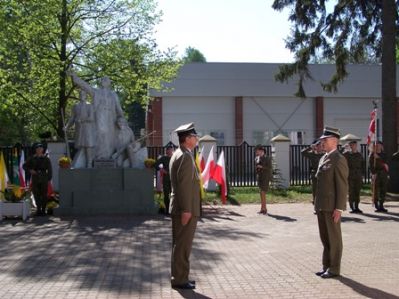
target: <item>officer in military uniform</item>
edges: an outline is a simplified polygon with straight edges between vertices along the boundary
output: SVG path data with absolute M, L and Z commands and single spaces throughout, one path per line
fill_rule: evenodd
M 24 163 L 23 168 L 31 174 L 32 186 L 32 190 L 37 207 L 36 216 L 44 216 L 46 213 L 47 196 L 48 184 L 52 177 L 52 168 L 50 159 L 44 154 L 44 148 L 41 143 L 37 143 L 33 146 L 36 153 L 31 157 Z
M 174 151 L 174 148 L 172 144 L 168 144 L 166 148 L 166 153 L 158 159 L 157 160 L 155 164 L 155 168 L 156 170 L 161 172 L 162 176 L 162 181 L 163 191 L 164 199 L 163 197 L 165 208 L 165 215 L 168 215 L 169 213 L 170 196 L 171 190 L 171 184 L 169 172 L 169 166 L 170 160 Z
M 316 174 L 320 158 L 325 154 L 322 151 L 321 144 L 320 140 L 316 139 L 310 146 L 306 148 L 301 151 L 302 156 L 308 159 L 309 159 L 310 176 L 312 185 L 312 202 L 314 205 L 315 196 L 316 192 L 317 184 Z
M 195 162 L 193 151 L 197 145 L 198 137 L 192 122 L 179 127 L 174 131 L 178 134 L 179 142 L 179 147 L 172 155 L 169 166 L 172 189 L 170 207 L 172 219 L 172 245 L 171 268 L 171 284 L 173 288 L 186 289 L 195 289 L 195 281 L 189 279 L 190 262 L 189 260 L 194 236 L 201 209 L 200 178 L 200 174 Z
M 343 248 L 341 228 L 341 213 L 346 209 L 346 205 L 348 190 L 348 178 L 349 172 L 347 162 L 345 158 L 337 149 L 340 133 L 338 129 L 330 127 L 325 127 L 322 136 L 320 137 L 322 149 L 326 152 L 320 160 L 316 174 L 317 182 L 317 186 L 315 200 L 315 209 L 317 213 L 319 231 L 320 237 L 323 247 L 322 263 L 323 269 L 315 274 L 323 278 L 332 278 L 340 275 L 340 267 Z
M 387 209 L 384 208 L 384 204 L 387 190 L 387 186 L 389 177 L 389 168 L 386 162 L 386 156 L 383 150 L 383 144 L 380 140 L 376 145 L 373 146 L 373 149 L 369 156 L 369 165 L 372 175 L 373 201 L 375 205 L 376 212 L 387 212 Z
M 349 171 L 349 176 L 348 180 L 349 188 L 349 204 L 351 209 L 350 213 L 363 213 L 359 208 L 360 198 L 360 192 L 362 185 L 364 160 L 361 154 L 358 150 L 357 145 L 357 141 L 354 140 L 349 142 L 350 149 L 346 150 L 343 154 L 347 160 Z

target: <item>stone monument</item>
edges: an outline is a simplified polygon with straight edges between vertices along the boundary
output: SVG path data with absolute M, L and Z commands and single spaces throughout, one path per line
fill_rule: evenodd
M 111 80 L 107 77 L 102 78 L 100 87 L 94 87 L 80 78 L 72 71 L 68 71 L 74 84 L 80 89 L 80 102 L 73 106 L 70 119 L 65 127 L 75 126 L 75 144 L 78 149 L 77 155 L 73 161 L 72 169 L 60 169 L 59 175 L 60 207 L 54 212 L 59 215 L 121 215 L 144 214 L 154 214 L 158 211 L 154 201 L 153 185 L 154 181 L 154 172 L 150 169 L 144 169 L 144 160 L 147 156 L 147 149 L 140 146 L 140 141 L 136 139 L 125 118 L 117 95 L 111 88 Z M 86 102 L 86 93 L 92 98 L 92 103 Z

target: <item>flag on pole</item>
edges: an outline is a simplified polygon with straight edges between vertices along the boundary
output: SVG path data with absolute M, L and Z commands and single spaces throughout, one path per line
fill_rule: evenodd
M 227 188 L 226 171 L 224 155 L 224 153 L 222 150 L 219 157 L 213 173 L 212 178 L 219 184 L 221 193 L 221 199 L 223 204 L 227 203 L 226 202 L 227 196 Z
M 205 197 L 205 193 L 204 189 L 203 184 L 201 173 L 202 172 L 200 164 L 200 156 L 197 151 L 195 154 L 195 162 L 197 170 L 199 174 L 200 186 L 201 199 L 204 199 Z
M 370 116 L 371 116 L 371 120 L 369 126 L 367 140 L 367 144 L 369 145 L 374 142 L 375 142 L 376 138 L 376 122 L 377 112 L 377 108 L 374 108 L 371 113 Z
M 200 151 L 198 159 L 199 159 L 199 169 L 201 170 L 201 174 L 204 171 L 205 167 L 205 160 L 203 156 L 203 152 L 204 148 L 203 145 Z
M 13 173 L 12 171 L 13 177 L 12 182 L 14 186 L 22 186 L 20 185 L 19 174 L 19 169 L 18 156 L 18 152 L 17 148 L 14 148 L 13 150 L 12 161 L 12 165 Z
M 19 178 L 20 186 L 24 188 L 26 187 L 25 174 L 25 169 L 24 171 L 23 166 L 25 162 L 24 152 L 22 149 L 21 154 L 21 156 L 20 156 L 18 172 Z
M 1 191 L 0 195 L 0 199 L 5 199 L 4 194 L 6 188 L 9 181 L 9 179 L 8 175 L 4 158 L 3 153 L 4 152 L 0 152 L 0 191 Z
M 215 166 L 215 161 L 213 155 L 213 145 L 209 153 L 205 167 L 201 175 L 203 183 L 203 186 L 205 189 L 208 188 L 209 181 L 212 177 L 214 172 Z

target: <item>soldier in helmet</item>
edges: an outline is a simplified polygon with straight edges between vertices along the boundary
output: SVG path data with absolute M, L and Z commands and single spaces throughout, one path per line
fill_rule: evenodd
M 375 146 L 374 144 L 373 149 L 369 156 L 369 166 L 372 174 L 373 198 L 374 205 L 375 203 L 376 212 L 387 212 L 387 209 L 384 208 L 384 204 L 387 190 L 387 186 L 389 177 L 389 169 L 388 165 L 386 161 L 386 156 L 383 150 L 383 144 L 381 140 Z
M 362 182 L 363 176 L 362 177 L 363 170 L 364 160 L 361 154 L 358 150 L 357 145 L 357 141 L 354 140 L 349 142 L 349 149 L 342 153 L 347 160 L 349 171 L 349 176 L 348 180 L 349 188 L 349 204 L 351 209 L 350 213 L 363 213 L 359 208 L 360 198 L 360 191 L 362 186 Z
M 31 174 L 32 186 L 32 191 L 37 207 L 36 216 L 44 216 L 46 213 L 47 196 L 48 184 L 52 177 L 52 168 L 50 159 L 44 154 L 44 146 L 40 143 L 36 143 L 33 147 L 35 151 L 34 155 L 31 157 L 24 163 L 23 168 Z

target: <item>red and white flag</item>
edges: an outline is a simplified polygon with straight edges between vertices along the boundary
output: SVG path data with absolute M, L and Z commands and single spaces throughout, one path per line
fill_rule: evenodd
M 373 142 L 375 141 L 376 133 L 376 124 L 377 112 L 377 108 L 374 108 L 371 113 L 371 120 L 369 126 L 367 139 L 367 143 L 368 145 Z
M 19 160 L 18 173 L 19 178 L 20 186 L 24 188 L 26 187 L 25 176 L 25 169 L 24 171 L 23 166 L 25 162 L 24 152 L 22 149 L 21 153 L 20 160 Z
M 202 147 L 199 154 L 199 166 L 201 173 L 204 171 L 205 167 L 205 160 L 203 156 L 203 152 L 204 148 L 202 145 Z
M 217 163 L 214 170 L 212 178 L 219 184 L 221 191 L 221 199 L 223 204 L 227 203 L 226 202 L 227 196 L 227 190 L 226 171 L 224 155 L 224 152 L 222 151 L 219 156 Z
M 201 174 L 202 181 L 203 183 L 203 187 L 206 189 L 208 186 L 209 181 L 212 177 L 215 169 L 215 161 L 213 155 L 213 145 L 209 153 L 205 167 Z

